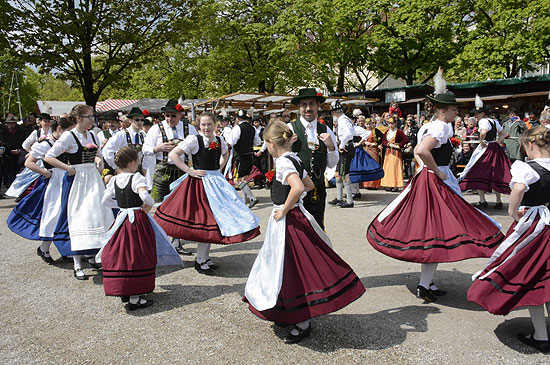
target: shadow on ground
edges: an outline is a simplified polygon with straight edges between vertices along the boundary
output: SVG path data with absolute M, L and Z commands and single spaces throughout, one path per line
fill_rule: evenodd
M 524 317 L 520 318 L 514 318 L 507 320 L 498 325 L 494 332 L 501 343 L 513 350 L 523 354 L 536 354 L 541 352 L 520 342 L 517 338 L 518 333 L 529 334 L 533 333 L 533 327 L 529 317 Z M 527 316 L 528 314 L 528 310 L 523 310 Z

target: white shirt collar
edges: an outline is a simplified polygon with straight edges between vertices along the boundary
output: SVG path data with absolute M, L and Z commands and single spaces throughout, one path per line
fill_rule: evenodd
M 300 120 L 304 127 L 307 128 L 308 128 L 309 125 L 315 126 L 315 122 L 317 122 L 317 118 L 314 120 L 310 122 L 309 122 L 302 117 L 304 116 L 300 116 Z

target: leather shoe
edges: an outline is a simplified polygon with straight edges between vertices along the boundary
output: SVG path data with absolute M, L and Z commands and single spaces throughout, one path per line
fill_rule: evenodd
M 355 193 L 357 194 L 353 194 L 353 198 L 354 200 L 356 199 L 360 199 L 362 197 L 361 193 Z
M 45 255 L 50 253 L 48 252 L 43 252 L 38 246 L 36 253 L 37 251 L 37 255 L 40 256 L 43 261 L 51 265 L 55 263 L 52 257 L 50 256 L 48 257 Z
M 499 210 L 503 208 L 503 203 L 501 202 L 499 202 L 495 204 L 494 208 L 495 210 Z
M 120 296 L 121 302 L 124 303 L 128 303 L 129 301 L 129 296 Z
M 439 289 L 433 290 L 434 289 L 430 289 L 430 292 L 435 295 L 438 296 L 443 296 L 447 294 L 447 291 Z M 433 283 L 431 283 L 430 286 L 430 287 L 435 284 Z
M 83 273 L 82 269 L 76 269 L 78 270 L 73 270 L 74 277 L 78 279 L 76 280 L 88 280 L 88 276 Z
M 335 198 L 327 203 L 330 203 L 328 204 L 335 205 L 339 205 L 343 204 L 343 201 L 336 198 Z
M 434 302 L 438 299 L 431 293 L 431 291 L 420 285 L 418 285 L 416 294 L 417 298 L 422 299 L 427 302 Z
M 94 268 L 95 269 L 100 269 L 101 267 L 101 265 L 97 263 L 93 257 L 90 258 L 86 260 L 86 261 L 90 267 Z
M 251 208 L 255 206 L 259 201 L 259 199 L 255 198 L 256 199 L 252 199 L 249 204 L 249 208 Z
M 532 347 L 543 353 L 548 353 L 550 349 L 550 342 L 549 340 L 543 341 L 537 340 L 533 338 L 533 335 L 524 335 L 523 333 L 519 333 L 518 336 L 518 340 L 524 344 L 528 346 Z
M 353 202 L 351 203 L 344 202 L 339 206 L 342 208 L 352 208 L 354 207 L 354 203 Z
M 139 299 L 138 303 L 134 304 L 130 302 L 128 302 L 128 309 L 129 311 L 133 311 L 138 309 L 145 308 L 150 306 L 155 302 L 152 300 L 148 300 L 144 303 L 141 303 L 141 297 L 140 300 Z
M 208 259 L 206 262 L 206 263 L 210 269 L 214 269 L 214 270 L 219 268 L 219 266 L 215 264 L 210 260 L 212 259 Z
M 209 267 L 208 269 L 203 269 L 201 266 L 204 264 L 199 264 L 196 260 L 194 266 L 194 267 L 196 271 L 200 273 L 200 274 L 211 275 L 213 274 L 213 269 Z
M 485 200 L 485 202 L 480 202 L 473 204 L 473 206 L 479 209 L 484 208 L 488 208 L 488 204 Z
M 292 344 L 300 342 L 302 340 L 310 335 L 311 331 L 311 324 L 305 329 L 301 329 L 301 328 L 297 326 L 293 327 L 298 331 L 298 335 L 294 335 L 290 333 L 286 336 L 283 338 L 285 344 Z
M 190 250 L 183 248 L 185 247 L 180 246 L 176 248 L 176 250 L 179 254 L 188 256 L 193 255 L 193 252 Z

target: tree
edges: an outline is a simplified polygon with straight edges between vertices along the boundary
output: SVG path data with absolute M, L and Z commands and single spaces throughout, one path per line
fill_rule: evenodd
M 405 81 L 408 85 L 427 82 L 437 71 L 439 66 L 447 67 L 452 59 L 460 52 L 463 42 L 462 33 L 467 31 L 466 27 L 468 23 L 464 16 L 467 12 L 463 0 L 371 0 L 372 17 L 370 18 L 373 25 L 368 45 L 372 48 L 372 69 Z
M 35 101 L 38 96 L 38 91 L 34 84 L 28 79 L 27 68 L 21 60 L 9 50 L 7 49 L 0 54 L 0 96 L 2 104 L 2 109 L 1 113 L 3 117 L 5 112 L 10 112 L 16 115 L 19 115 L 19 108 L 17 104 L 17 94 L 15 89 L 18 85 L 21 104 L 21 110 L 23 115 L 34 111 L 35 105 Z M 16 85 L 14 75 L 16 75 L 18 84 Z M 12 77 L 15 83 L 12 84 Z
M 550 61 L 550 2 L 537 0 L 518 1 L 514 0 L 465 0 L 470 12 L 469 17 L 470 21 L 469 32 L 465 34 L 466 42 L 464 49 L 453 62 L 454 67 L 452 71 L 464 81 L 484 80 L 494 78 L 506 78 L 517 77 L 520 70 L 531 71 Z
M 94 107 L 105 88 L 119 80 L 124 71 L 135 69 L 155 56 L 155 51 L 163 48 L 168 41 L 173 40 L 178 28 L 180 32 L 188 27 L 187 17 L 193 4 L 186 0 L 160 0 L 154 1 L 138 0 L 14 0 L 17 27 L 7 35 L 11 43 L 23 56 L 26 61 L 41 67 L 42 72 L 57 70 L 61 76 L 80 86 L 86 103 Z

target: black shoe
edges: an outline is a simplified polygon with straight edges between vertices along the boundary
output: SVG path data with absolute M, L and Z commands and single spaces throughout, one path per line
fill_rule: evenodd
M 340 205 L 344 202 L 343 201 L 336 198 L 335 198 L 327 203 L 330 203 L 328 204 L 335 205 Z
M 379 190 L 377 188 L 373 187 L 368 187 L 365 189 L 370 190 Z
M 353 194 L 353 198 L 354 200 L 356 199 L 360 199 L 362 195 L 360 194 L 362 193 L 355 193 L 357 194 Z
M 391 192 L 392 189 L 390 188 L 385 188 L 383 189 L 387 192 Z
M 203 269 L 201 266 L 204 264 L 199 264 L 196 260 L 195 263 L 194 267 L 196 271 L 202 274 L 208 275 L 212 275 L 213 273 L 213 269 L 209 267 L 208 269 Z
M 144 303 L 141 303 L 141 297 L 138 302 L 139 303 L 134 304 L 130 302 L 128 302 L 128 309 L 129 311 L 133 311 L 138 309 L 145 308 L 150 306 L 155 302 L 152 300 L 148 300 Z
M 298 331 L 298 335 L 293 335 L 290 333 L 286 336 L 284 338 L 284 343 L 288 344 L 292 344 L 300 342 L 302 340 L 310 335 L 311 331 L 311 324 L 305 329 L 301 329 L 301 328 L 297 326 L 293 327 Z
M 488 208 L 488 204 L 485 200 L 485 202 L 480 202 L 473 204 L 473 206 L 479 209 L 486 208 Z
M 416 294 L 417 298 L 425 300 L 427 302 L 434 302 L 437 300 L 435 296 L 432 294 L 430 290 L 420 285 L 418 285 Z
M 74 277 L 78 279 L 76 280 L 88 280 L 88 276 L 83 273 L 82 269 L 76 269 L 78 270 L 73 270 Z
M 391 192 L 398 192 L 399 190 L 399 188 L 393 188 L 392 187 Z
M 433 290 L 434 289 L 430 289 L 430 292 L 436 296 L 443 296 L 447 294 L 447 291 L 439 289 Z M 433 283 L 431 283 L 430 286 L 430 287 L 435 284 Z
M 129 296 L 120 296 L 121 302 L 124 303 L 128 303 L 129 301 Z
M 259 201 L 259 199 L 255 198 L 251 200 L 249 204 L 249 208 L 251 208 L 255 206 Z
M 550 342 L 549 340 L 543 341 L 537 340 L 533 338 L 533 335 L 525 335 L 519 332 L 518 336 L 518 340 L 524 344 L 528 346 L 532 347 L 543 353 L 548 353 L 550 349 Z
M 352 208 L 354 207 L 354 203 L 353 202 L 351 203 L 344 202 L 339 206 L 342 208 Z
M 209 268 L 214 270 L 219 268 L 219 266 L 214 264 L 211 260 L 212 259 L 208 259 L 206 262 L 206 264 L 207 264 Z
M 176 248 L 176 250 L 179 254 L 183 255 L 187 255 L 188 256 L 193 255 L 193 252 L 190 250 L 183 248 L 185 247 L 180 246 Z
M 497 210 L 503 209 L 503 203 L 501 202 L 499 202 L 495 204 L 494 209 Z
M 101 267 L 101 265 L 99 263 L 95 262 L 95 260 L 93 257 L 86 260 L 89 266 L 95 269 L 100 269 Z M 93 261 L 90 261 L 91 260 Z
M 43 261 L 51 265 L 55 263 L 55 262 L 51 256 L 48 257 L 45 255 L 50 253 L 48 252 L 43 252 L 38 246 L 36 253 L 37 251 L 37 255 L 40 256 Z

